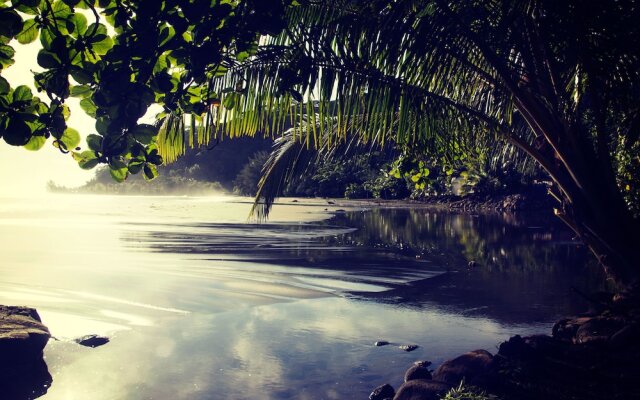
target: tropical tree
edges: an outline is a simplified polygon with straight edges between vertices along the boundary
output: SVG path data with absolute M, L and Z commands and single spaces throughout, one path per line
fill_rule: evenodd
M 190 145 L 204 144 L 223 135 L 280 135 L 287 126 L 292 128 L 275 153 L 272 161 L 301 159 L 299 151 L 315 148 L 328 151 L 352 140 L 418 148 L 426 152 L 452 155 L 468 153 L 477 143 L 494 143 L 507 158 L 524 156 L 536 161 L 555 182 L 549 193 L 559 202 L 556 212 L 592 250 L 611 278 L 624 286 L 637 281 L 640 271 L 638 220 L 631 214 L 628 192 L 638 191 L 631 172 L 637 169 L 639 125 L 639 55 L 635 47 L 640 41 L 638 0 L 612 0 L 595 2 L 539 0 L 216 0 L 166 1 L 88 0 L 13 0 L 0 2 L 0 66 L 12 64 L 11 39 L 26 43 L 39 38 L 43 47 L 37 61 L 44 70 L 36 75 L 37 87 L 49 96 L 48 103 L 35 99 L 26 87 L 13 88 L 0 78 L 0 134 L 8 144 L 38 148 L 49 135 L 61 150 L 71 152 L 83 168 L 107 162 L 118 181 L 141 170 L 152 179 L 156 164 L 176 159 Z M 73 151 L 78 135 L 66 128 L 64 100 L 70 95 L 81 97 L 84 110 L 96 117 L 96 134 L 88 137 L 88 151 Z M 157 127 L 137 123 L 153 102 L 164 105 Z M 294 169 L 275 161 L 266 170 L 280 176 L 291 176 Z M 265 184 L 260 194 L 268 207 L 275 193 Z M 96 19 L 90 26 L 84 14 Z M 103 17 L 114 31 L 100 23 Z
M 208 91 L 207 81 L 217 74 L 224 74 L 231 63 L 246 58 L 260 36 L 279 33 L 285 25 L 283 19 L 288 0 L 12 0 L 0 0 L 0 74 L 15 62 L 15 43 L 28 44 L 39 41 L 41 48 L 37 56 L 38 71 L 34 75 L 36 89 L 47 96 L 42 101 L 26 86 L 14 87 L 0 75 L 0 137 L 8 144 L 35 150 L 42 148 L 49 138 L 64 153 L 70 153 L 83 168 L 90 169 L 101 163 L 108 164 L 113 178 L 119 181 L 126 179 L 129 174 L 142 172 L 150 180 L 157 175 L 156 166 L 164 163 L 156 143 L 159 127 L 139 122 L 153 103 L 163 105 L 162 115 L 195 113 L 199 118 L 210 105 L 218 102 L 218 94 Z M 69 97 L 79 98 L 82 109 L 96 120 L 95 128 L 87 132 L 87 150 L 79 149 L 80 133 L 66 125 L 70 110 L 66 103 Z M 192 129 L 189 137 L 192 144 L 206 145 L 210 136 L 203 130 Z M 174 127 L 186 131 L 183 124 L 175 121 Z
M 225 92 L 223 108 L 213 111 L 219 133 L 232 135 L 257 131 L 276 133 L 288 124 L 294 124 L 291 136 L 303 148 L 311 146 L 322 149 L 354 137 L 360 141 L 419 147 L 425 151 L 453 154 L 467 151 L 477 142 L 489 140 L 514 157 L 524 156 L 536 161 L 554 181 L 549 193 L 559 202 L 555 212 L 591 249 L 610 277 L 623 286 L 637 281 L 640 270 L 640 229 L 624 193 L 637 189 L 620 183 L 621 154 L 637 147 L 640 130 L 640 62 L 636 46 L 640 41 L 640 5 L 635 0 L 594 2 L 539 0 L 468 1 L 444 0 L 308 0 L 288 11 L 288 28 L 279 35 L 263 39 L 254 56 L 229 69 L 228 73 L 209 82 L 215 93 Z M 274 160 L 296 146 L 287 140 L 274 155 Z M 285 176 L 291 170 L 272 163 L 267 170 Z M 261 193 L 268 203 L 275 193 L 264 189 Z

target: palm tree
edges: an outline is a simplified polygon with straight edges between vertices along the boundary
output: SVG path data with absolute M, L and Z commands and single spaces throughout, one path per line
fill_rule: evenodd
M 210 123 L 204 129 L 210 135 L 279 134 L 286 125 L 293 127 L 289 135 L 299 147 L 328 148 L 352 138 L 361 142 L 419 147 L 422 151 L 453 154 L 463 152 L 477 142 L 488 140 L 511 154 L 535 160 L 554 181 L 550 193 L 558 202 L 556 213 L 591 249 L 610 277 L 622 286 L 636 282 L 640 273 L 640 224 L 631 211 L 619 182 L 620 154 L 637 151 L 640 120 L 640 58 L 636 46 L 640 41 L 640 4 L 634 0 L 585 1 L 567 0 L 305 0 L 288 12 L 288 27 L 280 35 L 263 39 L 245 61 L 229 66 L 226 74 L 210 79 L 209 90 L 220 94 L 222 106 L 213 108 L 202 121 Z M 173 141 L 173 146 L 163 145 L 164 153 L 184 143 L 168 130 L 162 136 Z M 289 139 L 281 149 L 295 147 Z

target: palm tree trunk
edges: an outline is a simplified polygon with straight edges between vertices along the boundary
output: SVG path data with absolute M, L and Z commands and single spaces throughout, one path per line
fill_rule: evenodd
M 600 263 L 608 277 L 616 283 L 621 289 L 637 282 L 640 277 L 640 224 L 630 211 L 617 184 L 611 158 L 597 153 L 592 144 L 585 140 L 573 141 L 571 146 L 562 147 L 563 154 L 553 154 L 558 158 L 562 158 L 566 165 L 557 165 L 558 171 L 554 171 L 556 175 L 567 177 L 566 169 L 571 168 L 571 177 L 570 184 L 565 184 L 563 190 L 558 196 L 562 201 L 557 214 L 589 247 Z M 563 138 L 568 136 L 572 133 L 560 132 Z M 586 135 L 573 135 L 574 138 L 584 138 Z

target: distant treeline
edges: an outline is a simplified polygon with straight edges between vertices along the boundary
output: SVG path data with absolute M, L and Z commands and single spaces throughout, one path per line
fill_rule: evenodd
M 283 196 L 349 198 L 420 199 L 436 195 L 479 193 L 489 193 L 493 194 L 515 192 L 532 180 L 535 174 L 526 174 L 508 166 L 491 167 L 484 163 L 474 163 L 467 161 L 454 163 L 418 156 L 407 152 L 399 153 L 393 150 L 370 149 L 366 151 L 356 149 L 340 156 L 314 159 L 305 169 L 305 173 L 297 177 L 283 189 Z M 176 162 L 159 168 L 159 177 L 149 182 L 136 174 L 122 183 L 117 183 L 111 177 L 108 168 L 99 169 L 94 178 L 82 187 L 70 189 L 49 182 L 49 191 L 107 194 L 202 195 L 225 192 L 248 196 L 255 195 L 263 166 L 268 158 L 273 144 L 271 138 L 242 138 L 224 140 L 207 149 L 190 150 Z

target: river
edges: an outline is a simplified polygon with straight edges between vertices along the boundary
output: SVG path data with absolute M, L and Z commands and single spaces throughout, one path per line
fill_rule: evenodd
M 35 306 L 54 337 L 45 348 L 45 360 L 53 382 L 41 399 L 365 399 L 374 387 L 387 382 L 398 388 L 405 369 L 416 360 L 430 360 L 436 365 L 461 353 L 482 347 L 494 353 L 498 344 L 514 334 L 548 333 L 556 318 L 585 310 L 586 304 L 570 288 L 586 291 L 596 288 L 599 277 L 585 249 L 552 220 L 442 213 L 422 208 L 381 209 L 360 204 L 337 206 L 324 200 L 302 201 L 282 200 L 267 223 L 247 222 L 250 200 L 228 196 L 201 198 L 49 195 L 32 199 L 0 198 L 0 304 Z M 87 334 L 107 335 L 111 342 L 98 348 L 84 348 L 72 340 Z M 421 347 L 409 353 L 398 349 L 400 344 L 416 344 Z M 373 346 L 378 339 L 392 342 L 386 347 Z

